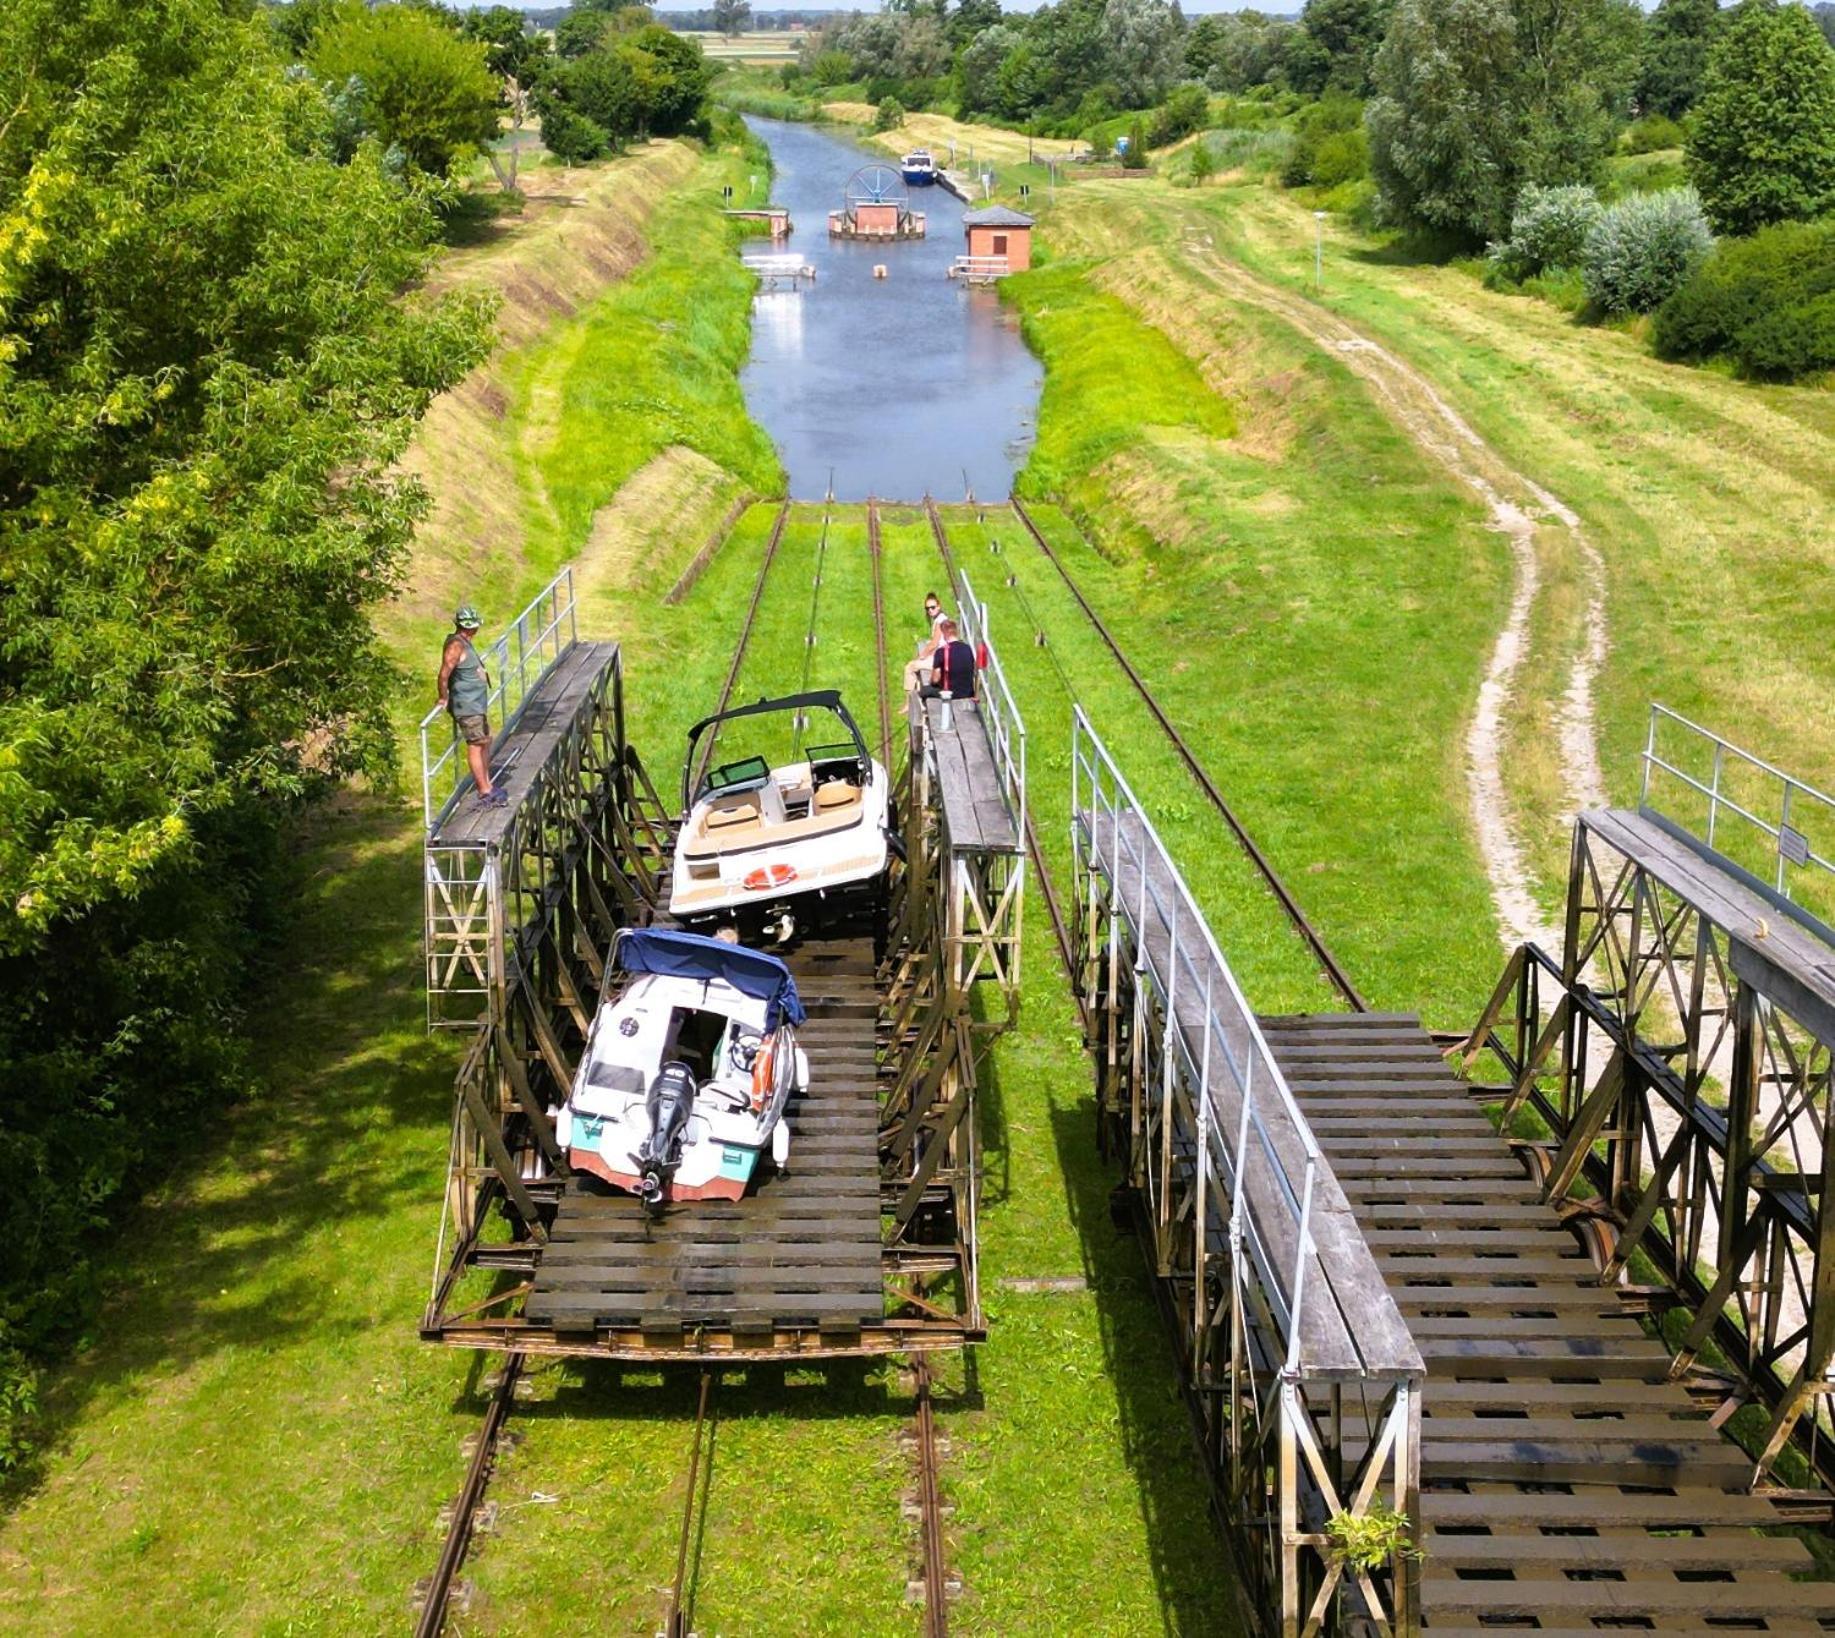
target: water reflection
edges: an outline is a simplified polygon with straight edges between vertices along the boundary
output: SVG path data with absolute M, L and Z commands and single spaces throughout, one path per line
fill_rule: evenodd
M 913 190 L 913 206 L 928 216 L 926 239 L 877 245 L 829 239 L 826 213 L 842 204 L 847 179 L 871 155 L 823 130 L 750 117 L 747 124 L 770 146 L 776 167 L 773 200 L 792 211 L 794 252 L 817 267 L 816 282 L 799 292 L 761 293 L 755 307 L 752 354 L 742 378 L 749 408 L 777 443 L 794 498 L 820 498 L 832 470 L 838 499 L 960 497 L 966 486 L 983 498 L 1004 498 L 1030 444 L 1043 372 L 1020 338 L 1016 322 L 992 289 L 964 289 L 945 276 L 963 246 L 962 204 L 938 186 Z M 886 280 L 873 278 L 875 263 L 888 267 Z

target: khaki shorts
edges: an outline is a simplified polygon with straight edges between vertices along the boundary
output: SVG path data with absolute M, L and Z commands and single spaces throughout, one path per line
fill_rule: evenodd
M 487 718 L 483 713 L 474 715 L 455 715 L 454 719 L 459 737 L 467 744 L 482 744 L 490 739 L 490 731 Z

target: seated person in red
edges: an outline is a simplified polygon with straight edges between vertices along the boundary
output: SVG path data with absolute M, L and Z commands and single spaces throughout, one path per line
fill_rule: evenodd
M 934 653 L 930 680 L 921 690 L 922 698 L 937 698 L 947 694 L 956 700 L 973 700 L 976 695 L 976 654 L 969 644 L 961 640 L 955 621 L 946 618 L 939 623 L 940 639 Z

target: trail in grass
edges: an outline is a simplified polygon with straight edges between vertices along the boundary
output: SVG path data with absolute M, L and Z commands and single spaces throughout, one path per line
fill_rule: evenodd
M 1283 320 L 1319 347 L 1335 353 L 1371 388 L 1386 411 L 1422 449 L 1485 502 L 1494 528 L 1510 541 L 1514 578 L 1509 613 L 1492 649 L 1466 741 L 1471 813 L 1496 905 L 1500 938 L 1507 949 L 1532 939 L 1552 948 L 1558 942 L 1537 901 L 1529 857 L 1507 795 L 1504 774 L 1505 718 L 1520 682 L 1540 580 L 1537 535 L 1539 525 L 1552 520 L 1567 532 L 1585 567 L 1586 602 L 1579 645 L 1567 660 L 1567 682 L 1556 713 L 1566 817 L 1605 801 L 1593 704 L 1596 681 L 1607 650 L 1604 561 L 1570 508 L 1514 467 L 1484 441 L 1420 372 L 1328 311 L 1256 276 L 1220 256 L 1210 235 L 1196 232 L 1185 244 L 1193 262 L 1235 299 L 1251 302 Z

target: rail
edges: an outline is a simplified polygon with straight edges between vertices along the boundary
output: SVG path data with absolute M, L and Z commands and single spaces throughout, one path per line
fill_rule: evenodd
M 948 277 L 955 279 L 959 278 L 971 283 L 989 281 L 1007 276 L 1010 270 L 1008 258 L 1003 256 L 973 256 L 964 255 L 956 257 L 948 272 Z
M 1219 1157 L 1230 1187 L 1230 1239 L 1248 1249 L 1279 1317 L 1288 1371 L 1304 1367 L 1301 1321 L 1309 1266 L 1319 1255 L 1311 1234 L 1311 1211 L 1324 1156 L 1207 924 L 1145 810 L 1080 707 L 1073 711 L 1072 788 L 1072 845 L 1085 869 L 1100 869 L 1119 890 L 1131 865 L 1136 899 L 1121 904 L 1136 936 L 1136 971 L 1154 990 L 1168 1024 L 1167 1043 L 1198 1090 L 1199 1153 Z M 1295 1253 L 1291 1267 L 1278 1266 L 1267 1227 L 1244 1209 L 1252 1143 L 1265 1161 L 1276 1186 L 1272 1196 L 1290 1217 Z M 1178 1005 L 1195 990 L 1203 996 L 1197 1038 L 1170 1023 L 1192 1016 Z M 1220 1076 L 1239 1100 L 1233 1142 L 1216 1094 Z M 1149 936 L 1149 908 L 1167 932 L 1165 953 L 1157 953 Z M 1169 894 L 1152 881 L 1155 863 L 1172 887 Z M 1210 958 L 1208 970 L 1201 970 L 1191 954 L 1195 947 Z M 1277 1145 L 1271 1120 L 1295 1141 Z M 1105 830 L 1110 841 L 1105 866 L 1099 844 Z
M 492 680 L 486 710 L 499 736 L 508 731 L 544 674 L 577 639 L 577 618 L 571 567 L 563 568 L 518 615 L 506 630 L 488 646 L 482 657 Z M 424 824 L 431 833 L 472 779 L 460 753 L 456 727 L 446 707 L 435 704 L 419 722 L 421 756 Z
M 977 686 L 983 717 L 1004 795 L 1019 832 L 1023 837 L 1027 822 L 1026 775 L 1026 730 L 999 656 L 990 639 L 987 605 L 977 599 L 965 573 L 958 573 L 958 610 L 965 639 L 976 652 L 979 660 L 985 658 Z
M 1835 897 L 1835 852 L 1835 798 L 1662 705 L 1653 702 L 1642 759 L 1640 810 L 1676 823 L 1682 822 L 1652 799 L 1673 784 L 1706 801 L 1705 824 L 1689 834 L 1761 880 L 1785 898 L 1795 898 L 1805 875 L 1821 892 L 1814 894 L 1815 908 L 1827 913 Z M 1721 824 L 1723 814 L 1765 839 L 1756 853 L 1740 847 L 1741 835 L 1729 841 Z M 1826 852 L 1814 845 L 1817 830 L 1827 837 Z

